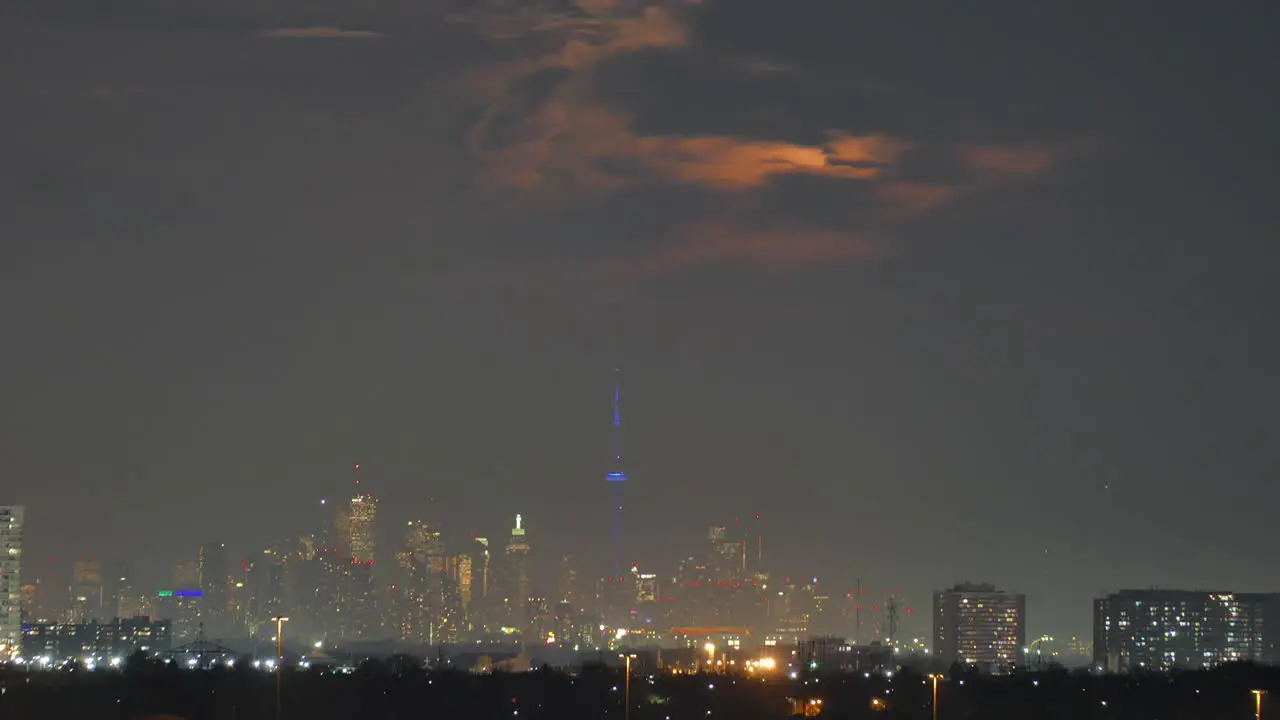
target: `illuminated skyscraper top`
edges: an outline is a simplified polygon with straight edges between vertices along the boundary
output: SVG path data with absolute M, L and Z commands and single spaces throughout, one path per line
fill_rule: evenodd
M 501 585 L 501 589 L 505 596 L 507 621 L 516 627 L 523 627 L 526 620 L 526 610 L 531 591 L 529 556 L 531 549 L 523 523 L 522 515 L 516 514 L 515 526 L 512 530 L 506 546 Z
M 377 499 L 373 494 L 368 492 L 362 487 L 359 475 L 360 465 L 354 466 L 357 473 L 355 481 L 356 491 L 344 510 L 340 528 L 341 533 L 354 562 L 369 563 L 373 562 L 375 549 L 374 532 L 377 510 Z

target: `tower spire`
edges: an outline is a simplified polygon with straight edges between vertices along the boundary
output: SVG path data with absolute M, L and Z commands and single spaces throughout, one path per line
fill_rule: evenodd
M 620 401 L 620 383 L 615 370 L 615 384 L 613 402 L 612 446 L 615 468 L 621 471 L 621 424 Z

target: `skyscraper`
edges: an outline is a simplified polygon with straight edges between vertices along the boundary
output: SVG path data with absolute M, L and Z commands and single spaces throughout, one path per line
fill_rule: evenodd
M 206 542 L 200 546 L 199 567 L 199 584 L 202 595 L 202 616 L 206 619 L 207 629 L 217 633 L 226 631 L 230 592 L 228 572 L 228 562 L 225 544 L 220 542 Z
M 529 557 L 530 548 L 522 522 L 522 516 L 518 514 L 505 550 L 505 575 L 502 590 L 506 598 L 506 615 L 509 622 L 522 626 L 526 617 L 526 606 L 531 593 L 529 566 Z
M 6 657 L 20 646 L 22 635 L 21 596 L 22 541 L 24 507 L 19 505 L 0 506 L 0 657 Z
M 71 590 L 71 619 L 75 622 L 86 622 L 92 620 L 110 620 L 117 608 L 104 609 L 104 602 L 106 598 L 104 568 L 103 562 L 95 558 L 80 557 L 76 560 L 73 567 Z
M 615 389 L 613 399 L 613 417 L 611 434 L 612 468 L 606 475 L 606 481 L 616 488 L 616 498 L 614 504 L 614 549 L 611 579 L 616 580 L 622 579 L 621 562 L 622 500 L 622 488 L 627 479 L 622 464 L 620 398 L 620 383 L 615 377 Z
M 357 473 L 355 482 L 356 488 L 355 494 L 339 511 L 336 523 L 340 541 L 354 562 L 371 563 L 375 558 L 375 543 L 374 534 L 377 512 L 377 498 L 362 487 L 359 475 L 360 465 L 354 466 Z

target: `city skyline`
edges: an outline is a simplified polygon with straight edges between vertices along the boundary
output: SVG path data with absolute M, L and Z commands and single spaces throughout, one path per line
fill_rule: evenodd
M 1280 453 L 1271 443 L 1280 354 L 1275 155 L 1274 39 L 1249 5 L 1078 3 L 1017 6 L 984 0 L 961 11 L 903 4 L 754 0 L 320 1 L 305 3 L 50 0 L 16 5 L 0 28 L 14 71 L 0 74 L 0 306 L 7 347 L 0 357 L 0 502 L 24 505 L 25 560 L 127 559 L 138 582 L 154 586 L 207 543 L 226 543 L 230 558 L 312 531 L 348 493 L 354 463 L 379 501 L 372 552 L 389 564 L 393 530 L 420 518 L 505 548 L 516 513 L 529 528 L 532 573 L 548 576 L 566 551 L 584 558 L 591 578 L 609 566 L 612 543 L 608 389 L 622 367 L 627 437 L 623 554 L 668 575 L 712 525 L 762 515 L 770 568 L 900 590 L 921 613 L 936 590 L 970 579 L 1027 595 L 1028 632 L 1089 634 L 1092 600 L 1124 587 L 1280 589 L 1270 517 Z

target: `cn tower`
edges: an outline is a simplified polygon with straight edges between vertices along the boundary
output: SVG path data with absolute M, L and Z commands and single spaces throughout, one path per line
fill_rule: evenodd
M 614 550 L 612 579 L 616 580 L 621 577 L 620 562 L 621 529 L 622 513 L 622 488 L 627 479 L 622 462 L 621 439 L 620 384 L 617 375 L 618 371 L 615 371 L 615 385 L 613 397 L 613 416 L 611 433 L 612 467 L 606 476 L 606 481 L 614 485 L 616 489 L 616 500 L 614 504 Z

